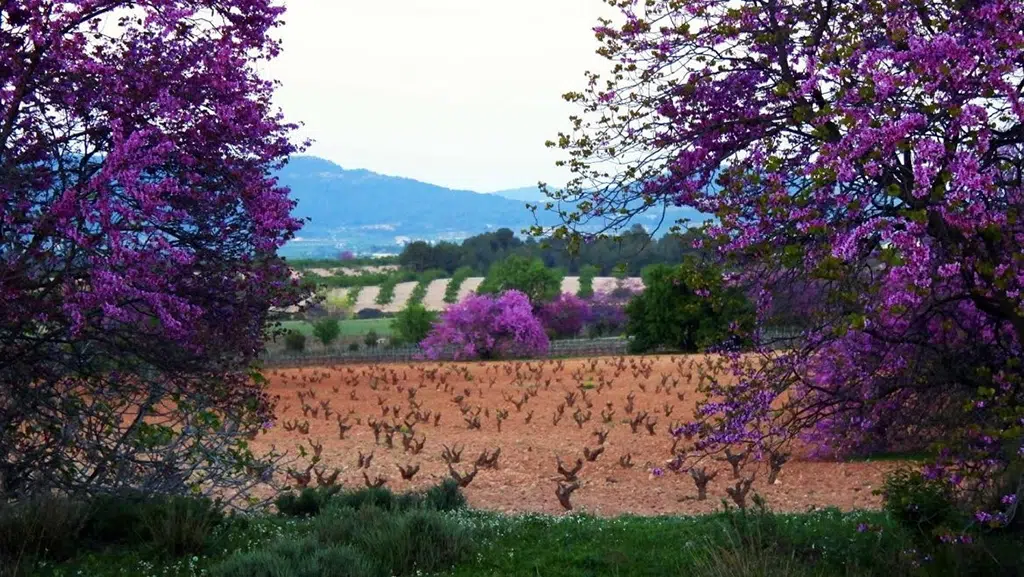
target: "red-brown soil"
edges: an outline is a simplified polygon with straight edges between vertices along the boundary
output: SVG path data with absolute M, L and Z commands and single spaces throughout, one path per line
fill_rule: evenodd
M 598 448 L 594 430 L 608 429 L 604 453 L 594 462 L 586 462 L 579 476 L 582 486 L 571 497 L 576 509 L 600 515 L 635 514 L 689 514 L 716 511 L 733 481 L 728 463 L 714 463 L 720 474 L 709 486 L 707 501 L 697 501 L 695 485 L 689 475 L 666 474 L 656 479 L 649 472 L 670 457 L 669 424 L 690 418 L 696 398 L 694 357 L 614 357 L 557 361 L 470 363 L 422 363 L 345 366 L 268 370 L 272 393 L 280 396 L 277 424 L 254 441 L 254 449 L 275 447 L 296 454 L 300 442 L 309 450 L 309 438 L 323 446 L 321 467 L 341 469 L 340 481 L 347 486 L 362 486 L 364 470 L 357 468 L 358 452 L 374 454 L 368 477 L 387 477 L 387 486 L 397 491 L 433 485 L 449 475 L 441 454 L 445 445 L 464 447 L 462 462 L 454 466 L 459 473 L 468 471 L 482 450 L 502 449 L 497 469 L 482 469 L 464 492 L 473 507 L 506 512 L 562 512 L 555 494 L 556 455 L 569 465 L 583 457 L 583 447 Z M 796 459 L 786 464 L 775 486 L 765 484 L 766 468 L 760 465 L 754 487 L 773 510 L 795 512 L 831 506 L 845 510 L 878 507 L 881 499 L 871 493 L 898 462 L 837 463 Z M 422 422 L 414 426 L 416 440 L 426 439 L 420 455 L 403 452 L 400 432 L 394 435 L 394 449 L 375 444 L 369 420 L 400 424 L 410 411 L 409 389 L 423 412 L 442 413 L 440 425 Z M 635 411 L 646 411 L 657 420 L 653 436 L 642 426 L 633 434 L 626 414 L 627 394 L 635 393 Z M 455 400 L 458 395 L 473 412 L 479 406 L 481 430 L 470 430 Z M 555 426 L 552 417 L 568 392 L 576 392 L 577 399 Z M 302 405 L 318 406 L 328 400 L 332 415 L 303 416 Z M 340 441 L 336 413 L 350 413 L 351 428 Z M 285 431 L 284 422 L 309 421 L 309 435 Z M 397 466 L 413 464 L 421 467 L 412 481 L 402 480 Z M 572 417 L 577 408 L 591 412 L 591 420 L 579 427 Z M 519 401 L 531 386 L 538 391 L 518 411 L 509 399 Z M 509 411 L 500 434 L 497 430 L 496 410 Z M 587 392 L 590 409 L 580 397 L 580 384 L 596 385 Z M 615 412 L 611 424 L 601 421 L 608 402 Z M 621 467 L 619 457 L 631 453 L 633 468 Z M 311 390 L 316 398 L 298 399 L 298 392 Z M 389 408 L 388 417 L 382 417 L 382 403 Z M 744 471 L 753 471 L 759 464 L 751 462 Z M 392 417 L 395 405 L 399 407 L 399 418 Z M 610 380 L 611 387 L 595 387 Z

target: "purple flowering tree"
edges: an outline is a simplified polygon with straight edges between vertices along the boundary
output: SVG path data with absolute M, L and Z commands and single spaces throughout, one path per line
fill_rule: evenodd
M 579 297 L 568 293 L 561 293 L 557 298 L 540 306 L 537 312 L 542 324 L 547 331 L 556 338 L 569 338 L 579 335 L 584 326 L 590 319 L 590 302 Z
M 257 66 L 278 54 L 279 44 L 269 36 L 284 10 L 268 0 L 78 0 L 5 2 L 0 10 L 0 415 L 0 496 L 17 496 L 36 491 L 94 492 L 129 486 L 152 492 L 216 491 L 230 500 L 269 475 L 271 463 L 252 456 L 244 442 L 272 418 L 273 402 L 249 367 L 262 349 L 269 309 L 298 303 L 303 297 L 275 252 L 302 224 L 289 215 L 294 203 L 271 175 L 298 148 L 288 137 L 293 129 L 270 103 L 275 84 L 258 77 Z
M 429 359 L 439 359 L 451 355 L 457 360 L 480 358 L 487 359 L 543 355 L 548 352 L 549 340 L 540 321 L 534 314 L 528 297 L 522 292 L 511 290 L 497 295 L 481 295 L 471 294 L 460 302 L 447 308 L 421 345 Z
M 620 335 L 624 332 L 628 321 L 625 308 L 629 301 L 635 293 L 626 291 L 629 296 L 621 293 L 603 292 L 596 293 L 589 301 L 590 312 L 587 324 L 587 332 L 590 336 L 599 337 Z
M 763 452 L 802 434 L 825 449 L 841 451 L 938 443 L 941 455 L 929 475 L 954 485 L 962 498 L 999 510 L 1003 494 L 1020 490 L 1019 466 L 1024 447 L 1024 299 L 1024 149 L 1024 3 L 1014 0 L 921 3 L 801 2 L 698 0 L 620 1 L 621 16 L 594 29 L 611 71 L 605 76 L 589 73 L 585 91 L 565 95 L 584 108 L 569 131 L 550 144 L 570 153 L 564 162 L 576 175 L 566 188 L 549 195 L 580 207 L 555 234 L 578 238 L 572 224 L 600 214 L 622 223 L 650 204 L 690 206 L 716 218 L 707 231 L 757 301 L 762 325 L 772 324 L 773 299 L 801 305 L 804 333 L 797 348 L 723 357 L 726 367 L 705 371 L 703 386 L 706 397 L 688 431 L 705 454 L 739 442 Z M 610 163 L 626 166 L 609 174 Z

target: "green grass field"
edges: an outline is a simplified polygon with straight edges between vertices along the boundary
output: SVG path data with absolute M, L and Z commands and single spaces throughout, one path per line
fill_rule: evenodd
M 25 574 L 52 577 L 138 575 L 244 577 L 371 577 L 428 575 L 456 577 L 527 576 L 554 577 L 686 576 L 695 577 L 863 577 L 1020 575 L 1021 561 L 1019 542 L 1011 536 L 993 536 L 967 547 L 936 546 L 913 539 L 914 535 L 883 512 L 823 510 L 801 514 L 777 514 L 753 511 L 682 517 L 633 517 L 601 518 L 584 515 L 509 515 L 465 509 L 429 514 L 414 526 L 415 534 L 385 530 L 395 509 L 359 509 L 351 503 L 348 508 L 316 517 L 288 518 L 270 514 L 231 517 L 202 539 L 201 551 L 183 555 L 160 553 L 161 541 L 126 543 L 118 547 L 80 551 L 65 562 L 46 563 Z M 300 550 L 300 543 L 310 543 L 306 557 L 325 547 L 341 545 L 353 548 L 348 552 L 383 563 L 372 571 L 337 564 L 317 569 L 298 569 L 302 557 L 290 558 L 284 552 Z M 422 560 L 447 559 L 432 571 L 387 569 L 403 555 Z M 233 555 L 249 561 L 232 572 L 218 566 Z M 364 524 L 374 525 L 373 530 L 362 531 Z
M 363 336 L 372 330 L 381 336 L 386 336 L 391 334 L 391 318 L 382 318 L 380 319 L 347 319 L 341 321 L 341 333 L 343 337 Z M 280 324 L 287 330 L 295 330 L 307 336 L 312 336 L 313 324 L 307 321 L 284 321 Z

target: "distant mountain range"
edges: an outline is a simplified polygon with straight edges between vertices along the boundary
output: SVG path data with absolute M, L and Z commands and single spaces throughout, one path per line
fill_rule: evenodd
M 455 190 L 406 178 L 387 176 L 361 169 L 345 169 L 330 161 L 312 156 L 294 156 L 278 174 L 280 183 L 289 187 L 297 205 L 293 212 L 295 216 L 309 219 L 299 236 L 282 251 L 287 256 L 332 256 L 345 249 L 360 253 L 396 253 L 410 240 L 460 240 L 467 237 L 504 227 L 516 232 L 537 222 L 546 226 L 559 222 L 556 214 L 538 210 L 537 219 L 526 207 L 527 202 L 537 203 L 547 198 L 534 186 L 485 194 L 466 190 Z M 656 225 L 661 211 L 655 214 L 642 216 L 637 223 Z M 687 209 L 671 209 L 673 219 L 683 216 L 695 217 L 696 213 Z

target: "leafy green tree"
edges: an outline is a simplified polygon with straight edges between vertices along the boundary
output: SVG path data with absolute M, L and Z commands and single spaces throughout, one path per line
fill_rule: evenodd
M 587 265 L 581 266 L 579 274 L 579 288 L 575 296 L 586 299 L 593 297 L 594 293 L 593 284 L 593 280 L 600 271 L 598 267 L 593 265 Z
M 463 282 L 473 274 L 473 269 L 469 267 L 460 267 L 454 273 L 446 288 L 443 301 L 449 304 L 455 304 L 458 300 L 458 294 Z
M 424 241 L 416 241 L 407 244 L 399 257 L 399 262 L 403 267 L 407 267 L 416 272 L 422 272 L 432 267 L 433 251 L 431 245 Z
M 652 265 L 643 271 L 645 290 L 630 301 L 626 308 L 628 318 L 626 334 L 632 337 L 630 348 L 632 352 L 647 352 L 663 346 L 686 352 L 695 352 L 737 337 L 752 329 L 754 320 L 752 304 L 739 289 L 725 287 L 720 268 L 700 263 L 694 258 L 687 258 L 680 266 Z
M 305 335 L 295 330 L 292 330 L 285 334 L 285 346 L 288 351 L 300 352 L 305 349 L 306 339 Z
M 428 310 L 423 304 L 416 303 L 408 306 L 397 314 L 392 321 L 391 325 L 392 331 L 392 338 L 404 343 L 420 343 L 430 331 L 438 316 L 436 312 Z
M 326 317 L 316 322 L 313 326 L 313 335 L 326 347 L 338 339 L 341 333 L 341 326 L 339 320 L 333 317 Z
M 376 347 L 380 338 L 378 334 L 375 330 L 370 330 L 364 337 L 364 343 L 368 348 L 372 348 Z
M 511 290 L 517 290 L 526 294 L 530 301 L 535 304 L 551 301 L 561 293 L 562 275 L 560 271 L 548 268 L 540 259 L 513 255 L 493 265 L 478 289 L 478 294 L 496 294 Z

